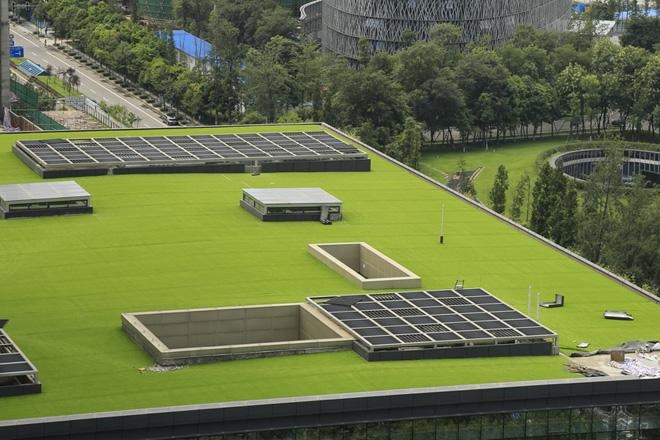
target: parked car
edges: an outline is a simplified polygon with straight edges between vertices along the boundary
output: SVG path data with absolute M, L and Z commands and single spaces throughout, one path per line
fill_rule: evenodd
M 174 115 L 163 115 L 162 118 L 163 122 L 167 125 L 170 126 L 174 126 L 179 125 L 179 123 L 176 116 Z

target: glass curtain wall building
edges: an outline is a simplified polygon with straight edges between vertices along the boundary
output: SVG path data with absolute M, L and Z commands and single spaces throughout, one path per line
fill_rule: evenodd
M 545 410 L 469 416 L 374 422 L 319 427 L 194 437 L 189 440 L 458 440 L 497 440 L 502 439 L 513 440 L 534 439 L 557 440 L 618 440 L 622 439 L 653 440 L 660 439 L 660 404 L 646 404 L 644 405 L 629 405 Z

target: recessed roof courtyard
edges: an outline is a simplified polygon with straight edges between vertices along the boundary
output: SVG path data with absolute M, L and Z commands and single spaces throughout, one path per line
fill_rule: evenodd
M 39 371 L 42 394 L 0 399 L 0 418 L 8 419 L 211 402 L 405 388 L 576 377 L 565 370 L 562 356 L 539 356 L 368 362 L 352 351 L 312 354 L 203 364 L 163 373 L 140 372 L 154 361 L 121 330 L 120 313 L 304 302 L 309 297 L 359 293 L 355 285 L 316 260 L 307 250 L 308 243 L 366 242 L 421 277 L 423 291 L 450 289 L 459 278 L 468 286 L 480 286 L 524 314 L 528 314 L 528 287 L 548 298 L 559 292 L 567 298 L 563 308 L 541 309 L 538 322 L 559 335 L 559 351 L 569 354 L 579 342 L 590 341 L 591 347 L 609 347 L 631 339 L 658 339 L 659 305 L 577 261 L 367 150 L 372 172 L 126 175 L 76 177 L 76 181 L 95 198 L 93 215 L 40 218 L 0 222 L 0 277 L 2 281 L 2 317 L 11 319 L 11 337 Z M 343 220 L 324 227 L 316 222 L 260 223 L 237 205 L 242 188 L 322 188 L 343 202 Z M 12 146 L 21 139 L 186 135 L 330 130 L 318 125 L 295 125 L 108 132 L 0 134 L 0 184 L 35 182 L 35 173 L 12 153 Z M 603 310 L 624 310 L 635 316 L 635 321 L 604 320 Z M 444 245 L 437 243 L 442 204 L 445 208 Z

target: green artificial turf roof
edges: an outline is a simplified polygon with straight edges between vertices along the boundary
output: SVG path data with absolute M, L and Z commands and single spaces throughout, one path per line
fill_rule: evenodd
M 358 291 L 352 284 L 307 254 L 307 243 L 365 241 L 422 277 L 422 289 L 450 288 L 458 278 L 468 286 L 483 287 L 526 314 L 528 285 L 551 301 L 557 292 L 565 294 L 566 307 L 541 311 L 540 323 L 559 333 L 562 351 L 571 351 L 579 341 L 591 341 L 591 348 L 611 346 L 628 339 L 657 339 L 660 314 L 657 305 L 372 153 L 372 172 L 345 173 L 172 174 L 83 177 L 74 179 L 91 193 L 95 214 L 0 221 L 0 316 L 11 319 L 5 329 L 39 369 L 43 394 L 0 399 L 0 419 L 7 419 L 236 400 L 432 386 L 573 377 L 564 371 L 562 356 L 379 362 L 368 363 L 352 351 L 224 362 L 193 366 L 169 373 L 141 373 L 139 369 L 153 364 L 150 358 L 120 330 L 120 312 L 293 302 L 302 302 L 306 296 L 351 293 Z M 321 187 L 343 201 L 344 220 L 327 227 L 316 222 L 263 223 L 238 206 L 243 187 Z M 63 137 L 59 133 L 0 134 L 0 184 L 41 181 L 11 153 L 11 145 L 19 138 Z M 311 130 L 319 126 L 260 127 L 185 129 L 176 133 L 187 133 Z M 625 310 L 635 315 L 635 322 L 607 321 L 601 317 L 604 309 Z M 438 245 L 441 204 L 445 205 L 445 245 Z M 67 137 L 91 137 L 82 133 L 66 133 Z M 151 130 L 148 134 L 173 133 L 167 130 Z M 122 135 L 114 131 L 93 136 Z

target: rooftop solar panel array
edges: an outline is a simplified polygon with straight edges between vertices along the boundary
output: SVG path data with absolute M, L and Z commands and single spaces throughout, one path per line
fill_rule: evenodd
M 0 330 L 0 377 L 7 376 L 12 376 L 37 373 L 37 371 L 31 364 L 27 358 L 22 354 L 4 331 L 5 330 Z
M 307 298 L 310 302 L 320 308 L 371 349 L 404 347 L 413 345 L 438 346 L 462 343 L 510 340 L 525 340 L 557 337 L 555 333 L 517 311 L 482 289 L 476 289 L 424 291 Z
M 38 372 L 34 366 L 23 354 L 9 337 L 4 330 L 0 329 L 0 396 L 7 395 L 21 394 L 41 391 L 37 376 Z
M 260 160 L 367 158 L 367 155 L 356 148 L 322 131 L 308 132 L 236 134 L 162 136 L 107 138 L 36 140 L 21 140 L 17 145 L 44 168 L 68 167 L 72 165 L 97 166 L 165 164 L 173 164 L 179 162 L 189 163 L 228 162 Z

